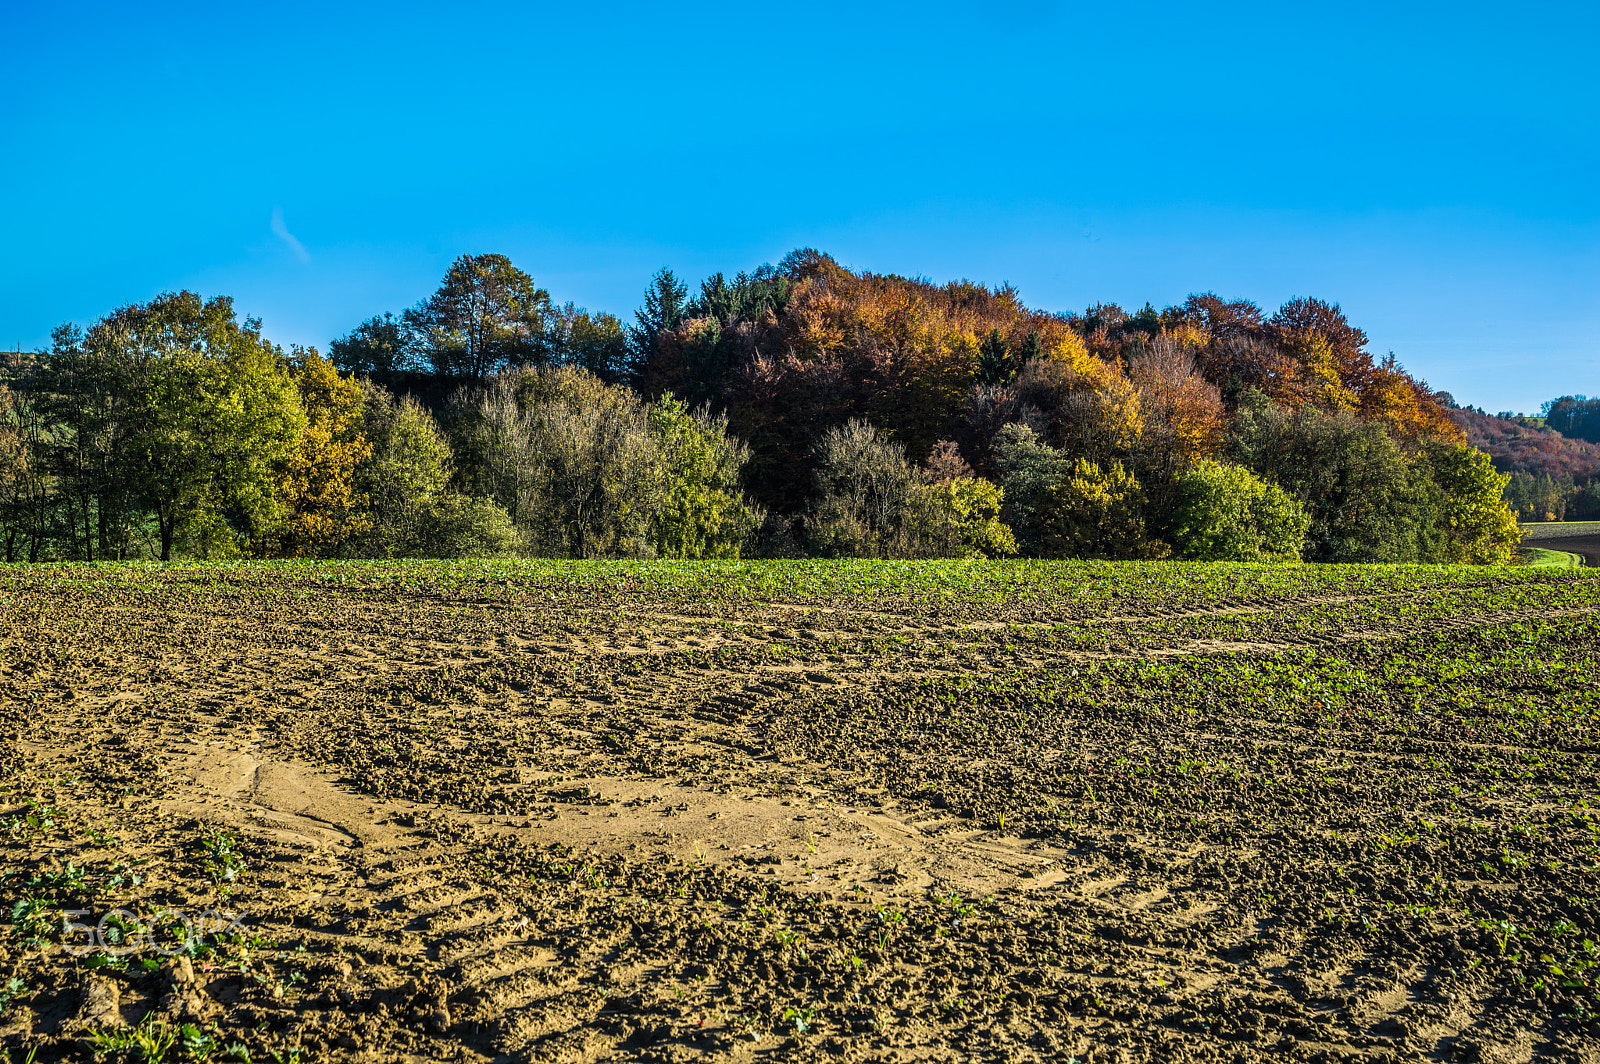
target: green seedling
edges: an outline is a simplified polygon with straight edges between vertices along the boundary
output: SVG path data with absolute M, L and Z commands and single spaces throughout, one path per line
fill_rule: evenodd
M 181 1046 L 190 1059 L 198 1061 L 207 1061 L 218 1048 L 218 1042 L 215 1035 L 204 1031 L 192 1024 L 185 1024 L 180 1027 Z
M 26 983 L 20 977 L 12 976 L 0 990 L 0 1012 L 6 1011 L 14 1000 L 27 996 Z
M 159 1018 L 155 1012 L 149 1012 L 137 1027 L 120 1030 L 90 1029 L 89 1033 L 97 1056 L 112 1052 L 132 1053 L 136 1059 L 153 1064 L 160 1064 L 177 1039 L 179 1032 L 170 1028 L 165 1019 Z
M 60 872 L 44 874 L 29 881 L 28 886 L 33 887 L 43 886 L 56 893 L 76 893 L 84 888 L 84 872 L 69 861 L 66 867 Z
M 203 832 L 200 843 L 203 854 L 203 867 L 220 890 L 236 881 L 247 869 L 247 865 L 238 850 L 235 838 L 220 829 Z
M 59 812 L 55 807 L 43 804 L 29 797 L 23 800 L 28 812 L 12 816 L 7 823 L 7 829 L 12 838 L 20 838 L 32 835 L 42 835 L 54 829 Z
M 41 948 L 49 941 L 49 937 L 59 929 L 63 929 L 64 918 L 55 904 L 48 900 L 36 897 L 25 897 L 13 903 L 11 915 L 14 935 L 21 939 L 24 945 Z
M 1477 926 L 1490 932 L 1497 944 L 1502 955 L 1506 952 L 1508 945 L 1517 935 L 1517 926 L 1505 920 L 1495 922 L 1480 920 Z

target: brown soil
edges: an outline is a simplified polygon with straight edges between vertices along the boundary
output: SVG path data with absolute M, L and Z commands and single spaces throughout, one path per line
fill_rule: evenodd
M 85 1059 L 134 1030 L 182 1032 L 164 1059 L 631 1061 L 840 1059 L 858 1061 L 1435 1060 L 1600 1062 L 1594 1012 L 1595 833 L 1600 581 L 1563 577 L 1233 597 L 1168 608 L 1158 582 L 1095 606 L 1073 593 L 956 609 L 879 596 L 753 601 L 608 590 L 383 588 L 304 579 L 265 589 L 190 570 L 114 582 L 54 574 L 14 581 L 0 602 L 0 831 L 7 831 L 0 980 L 15 977 L 0 1027 L 11 1060 Z M 59 926 L 64 908 L 90 924 L 119 909 L 97 951 Z M 209 909 L 183 955 L 158 952 Z

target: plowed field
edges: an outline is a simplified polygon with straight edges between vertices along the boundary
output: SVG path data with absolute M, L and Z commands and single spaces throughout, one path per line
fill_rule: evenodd
M 1152 564 L 819 562 L 704 565 L 533 563 L 16 567 L 0 571 L 0 1000 L 0 1041 L 11 1059 L 397 1061 L 961 1061 L 1600 1060 L 1595 925 L 1600 888 L 1600 580 L 1593 571 Z

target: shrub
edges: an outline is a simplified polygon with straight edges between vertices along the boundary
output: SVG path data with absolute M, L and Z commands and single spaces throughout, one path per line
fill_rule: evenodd
M 1144 496 L 1138 480 L 1115 459 L 1105 468 L 1082 457 L 1075 462 L 1069 475 L 1055 487 L 1045 543 L 1048 556 L 1061 557 L 1117 559 L 1160 558 L 1170 553 L 1166 545 L 1148 538 L 1143 514 Z
M 434 501 L 445 492 L 451 470 L 451 450 L 433 416 L 410 396 L 397 401 L 385 388 L 369 382 L 362 385 L 362 431 L 372 450 L 356 467 L 356 489 L 364 500 L 369 527 L 342 545 L 341 552 L 361 557 L 427 556 L 430 542 L 438 539 L 430 530 L 434 522 Z
M 491 499 L 470 498 L 451 491 L 429 500 L 419 513 L 418 534 L 411 553 L 416 556 L 439 558 L 494 557 L 516 553 L 519 543 L 518 532 L 508 513 Z
M 750 457 L 749 447 L 727 433 L 727 415 L 712 417 L 705 405 L 692 411 L 668 392 L 648 409 L 650 435 L 658 448 L 663 485 L 659 507 L 652 522 L 652 545 L 659 556 L 677 558 L 737 558 L 763 524 L 765 513 L 750 504 L 740 489 L 740 476 Z
M 1276 485 L 1261 480 L 1243 467 L 1208 460 L 1198 463 L 1180 478 L 1178 487 L 1182 502 L 1176 520 L 1176 545 L 1181 556 L 1197 560 L 1240 561 L 1300 558 L 1310 520 L 1298 502 Z
M 1017 554 L 1017 543 L 1011 529 L 998 519 L 1004 497 L 1002 489 L 986 479 L 968 476 L 913 486 L 907 515 L 896 541 L 899 555 L 910 557 L 986 557 Z
M 1016 542 L 1009 528 L 998 520 L 1003 494 L 1000 488 L 984 478 L 946 475 L 957 472 L 970 472 L 948 448 L 936 450 L 933 468 L 921 471 L 907 461 L 900 445 L 883 438 L 870 424 L 854 419 L 825 433 L 818 450 L 818 495 L 804 525 L 813 549 L 827 556 L 900 557 L 974 557 L 1016 553 Z
M 1144 517 L 1144 493 L 1136 478 L 1115 458 L 1105 466 L 1083 457 L 1070 462 L 1063 453 L 1041 441 L 1029 426 L 1015 424 L 1006 426 L 997 434 L 993 447 L 996 463 L 1003 473 L 1004 515 L 1025 554 L 1046 557 L 1125 559 L 1164 557 L 1170 549 L 1147 534 Z
M 1433 515 L 1433 488 L 1425 469 L 1416 469 L 1398 449 L 1381 424 L 1365 421 L 1346 411 L 1324 413 L 1308 405 L 1295 412 L 1278 405 L 1256 390 L 1242 394 L 1230 441 L 1234 458 L 1257 474 L 1284 487 L 1300 501 L 1311 518 L 1305 557 L 1316 562 L 1412 562 L 1433 560 L 1436 550 Z
M 917 475 L 900 445 L 887 440 L 868 422 L 851 418 L 845 425 L 827 429 L 818 445 L 816 479 L 818 493 L 804 524 L 812 548 L 825 556 L 886 557 L 910 506 Z
M 727 419 L 689 408 L 668 393 L 652 407 L 627 387 L 608 384 L 584 369 L 565 366 L 526 369 L 496 378 L 484 388 L 460 392 L 453 401 L 461 448 L 472 476 L 461 485 L 470 493 L 492 496 L 509 512 L 529 550 L 543 556 L 608 557 L 736 557 L 760 526 L 763 515 L 748 504 L 738 485 L 749 449 L 727 434 Z

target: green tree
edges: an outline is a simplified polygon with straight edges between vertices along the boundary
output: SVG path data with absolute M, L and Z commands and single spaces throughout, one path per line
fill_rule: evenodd
M 369 443 L 370 453 L 356 468 L 355 489 L 365 502 L 369 528 L 346 547 L 358 556 L 377 557 L 409 556 L 418 552 L 424 536 L 422 531 L 434 499 L 445 493 L 451 477 L 451 449 L 432 415 L 410 395 L 398 400 L 380 385 L 362 381 L 362 433 Z
M 1322 412 L 1309 405 L 1293 412 L 1274 403 L 1260 392 L 1250 388 L 1241 394 L 1237 413 L 1230 431 L 1230 446 L 1234 459 L 1262 477 L 1280 485 L 1299 501 L 1311 518 L 1305 559 L 1320 562 L 1414 562 L 1435 560 L 1438 549 L 1433 510 L 1435 491 L 1426 469 L 1413 468 L 1379 423 L 1365 421 L 1347 411 Z
M 469 494 L 491 496 L 511 514 L 529 549 L 540 556 L 611 557 L 647 556 L 651 551 L 651 520 L 661 501 L 658 447 L 651 435 L 645 404 L 631 389 L 608 384 L 575 366 L 531 367 L 496 379 L 480 390 L 461 392 L 454 401 L 463 467 L 457 478 Z
M 555 308 L 551 314 L 549 333 L 551 360 L 583 369 L 609 383 L 620 382 L 627 373 L 628 341 L 620 319 L 608 313 L 592 313 L 569 302 L 564 306 Z
M 1004 426 L 996 435 L 992 448 L 996 466 L 1001 470 L 1005 504 L 1000 515 L 1013 530 L 1023 553 L 1034 556 L 1066 558 L 1131 559 L 1164 557 L 1169 549 L 1147 533 L 1144 512 L 1147 500 L 1137 479 L 1115 458 L 1105 465 L 1085 458 L 1069 460 L 1063 452 L 1041 441 L 1030 426 L 1015 423 Z
M 66 323 L 53 331 L 52 348 L 39 367 L 37 391 L 44 421 L 52 427 L 41 461 L 56 484 L 60 533 L 68 556 L 89 560 L 129 557 L 137 548 L 137 531 L 143 511 L 135 468 L 137 455 L 129 443 L 137 394 L 133 386 L 145 353 L 110 342 L 103 324 L 92 331 L 93 344 L 78 327 Z
M 1277 486 L 1261 480 L 1245 468 L 1204 459 L 1179 478 L 1178 487 L 1182 503 L 1175 521 L 1176 545 L 1181 556 L 1197 560 L 1236 561 L 1299 559 L 1311 521 L 1297 501 Z
M 1515 555 L 1521 536 L 1514 514 L 1504 501 L 1503 494 L 1509 478 L 1496 472 L 1488 455 L 1465 445 L 1429 441 L 1424 447 L 1422 458 L 1439 493 L 1437 525 L 1443 539 L 1443 560 L 1477 565 L 1504 565 Z
M 1168 552 L 1166 545 L 1153 540 L 1146 533 L 1144 514 L 1145 498 L 1138 480 L 1115 459 L 1106 466 L 1079 457 L 1068 475 L 1056 485 L 1044 542 L 1046 556 L 1121 560 L 1164 557 Z
M 437 292 L 403 315 L 415 348 L 441 376 L 479 381 L 512 366 L 550 361 L 548 328 L 551 310 L 550 294 L 502 254 L 462 255 L 450 266 Z
M 59 331 L 48 374 L 63 425 L 56 462 L 73 486 L 88 555 L 96 538 L 102 556 L 126 557 L 140 513 L 153 517 L 161 560 L 170 559 L 178 539 L 201 554 L 234 552 L 274 524 L 280 512 L 275 472 L 306 428 L 297 393 L 277 348 L 261 337 L 259 320 L 238 321 L 229 298 L 206 300 L 187 290 L 118 309 L 79 338 L 71 329 Z M 91 508 L 98 536 L 90 535 Z
M 658 335 L 675 330 L 683 319 L 688 295 L 688 286 L 679 281 L 671 269 L 664 267 L 653 276 L 645 295 L 644 306 L 635 312 L 635 324 L 628 329 L 628 342 L 634 367 L 641 367 L 648 363 L 655 353 Z
M 1516 513 L 1519 520 L 1534 522 L 1565 520 L 1569 500 L 1578 495 L 1574 479 L 1569 475 L 1554 477 L 1547 473 L 1533 474 L 1524 471 L 1511 474 L 1504 491 L 1504 497 Z
M 330 360 L 342 372 L 374 377 L 381 381 L 391 379 L 397 374 L 415 367 L 407 346 L 405 323 L 388 312 L 363 322 L 345 336 L 330 343 Z
M 983 337 L 979 347 L 976 383 L 985 386 L 994 386 L 1006 384 L 1016 375 L 1018 360 L 1014 359 L 1004 337 L 998 329 L 993 329 Z M 1038 342 L 1036 333 L 1030 336 L 1034 350 L 1034 357 L 1038 358 Z
M 1017 542 L 1011 529 L 999 520 L 1004 497 L 1003 489 L 983 478 L 965 475 L 914 486 L 906 518 L 896 542 L 897 552 L 910 557 L 990 557 L 1017 554 Z
M 704 406 L 692 411 L 668 392 L 649 408 L 648 418 L 651 435 L 657 445 L 663 486 L 660 504 L 652 523 L 652 540 L 656 555 L 677 558 L 737 557 L 762 523 L 764 514 L 748 502 L 740 487 L 741 474 L 749 459 L 749 448 L 728 434 L 726 415 L 713 417 Z
M 854 418 L 825 431 L 817 448 L 816 486 L 817 494 L 805 519 L 806 533 L 814 549 L 826 556 L 890 557 L 918 481 L 916 470 L 906 459 L 903 447 L 883 437 L 871 424 Z
M 345 543 L 345 552 L 367 557 L 466 557 L 497 556 L 515 552 L 521 541 L 509 514 L 491 499 L 469 497 L 449 490 L 453 458 L 445 436 L 428 410 L 409 395 L 398 400 L 379 385 L 362 382 L 362 434 L 369 443 L 370 453 L 356 468 L 355 486 L 365 504 L 366 528 Z
M 1012 529 L 1021 552 L 1030 556 L 1039 556 L 1045 553 L 1050 524 L 1055 505 L 1055 490 L 1068 473 L 1070 466 L 1064 454 L 1040 439 L 1031 427 L 1020 423 L 1003 425 L 996 433 L 991 448 L 995 467 L 1000 471 L 1004 502 L 1000 517 Z

